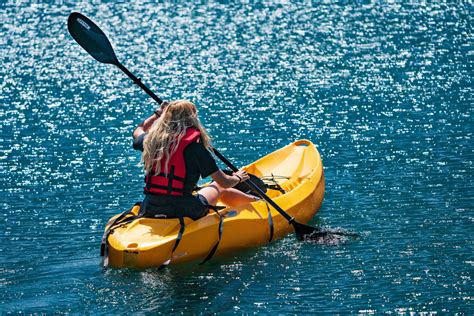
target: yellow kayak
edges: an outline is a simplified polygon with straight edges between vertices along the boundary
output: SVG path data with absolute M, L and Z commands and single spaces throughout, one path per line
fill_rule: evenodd
M 219 214 L 211 211 L 207 216 L 195 221 L 185 217 L 183 227 L 178 219 L 138 218 L 114 227 L 106 237 L 108 266 L 118 268 L 145 268 L 192 261 L 204 261 L 210 254 L 215 256 L 265 244 L 284 236 L 293 230 L 293 226 L 279 213 L 263 200 L 237 207 L 220 210 Z M 267 193 L 279 206 L 300 223 L 308 223 L 319 209 L 322 203 L 325 188 L 323 168 L 321 158 L 313 143 L 307 140 L 299 140 L 267 155 L 244 168 L 247 172 L 257 176 L 270 185 Z M 139 206 L 134 206 L 131 213 L 125 216 L 125 219 L 138 214 Z M 105 230 L 117 219 L 118 215 L 110 220 Z

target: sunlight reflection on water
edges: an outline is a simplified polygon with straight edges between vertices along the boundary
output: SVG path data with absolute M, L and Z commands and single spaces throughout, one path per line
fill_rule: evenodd
M 72 2 L 53 4 L 27 2 L 1 4 L 2 36 L 0 40 L 0 123 L 0 169 L 3 243 L 0 278 L 2 311 L 114 313 L 120 311 L 283 313 L 314 312 L 472 312 L 472 160 L 472 4 L 464 1 L 455 5 L 382 3 L 301 5 L 288 3 L 248 4 L 183 4 Z M 76 9 L 91 17 L 110 36 L 120 60 L 164 99 L 190 98 L 199 106 L 201 119 L 214 138 L 215 146 L 241 166 L 300 137 L 315 141 L 324 159 L 327 187 L 324 205 L 313 224 L 332 228 L 342 228 L 361 233 L 363 238 L 336 246 L 295 243 L 293 235 L 259 249 L 216 260 L 205 266 L 177 266 L 164 271 L 100 271 L 98 251 L 102 229 L 109 217 L 125 209 L 141 198 L 142 182 L 139 155 L 131 150 L 130 134 L 134 126 L 157 106 L 115 68 L 94 62 L 67 34 L 66 23 L 68 14 Z

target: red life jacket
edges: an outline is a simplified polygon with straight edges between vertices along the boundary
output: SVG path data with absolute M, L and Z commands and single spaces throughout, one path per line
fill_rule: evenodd
M 145 193 L 149 193 L 159 195 L 163 195 L 182 196 L 184 193 L 184 182 L 186 175 L 186 169 L 184 157 L 184 151 L 186 147 L 200 138 L 200 131 L 194 128 L 188 128 L 185 135 L 181 140 L 176 151 L 170 158 L 168 166 L 165 166 L 165 160 L 161 160 L 161 172 L 157 175 L 146 176 L 145 181 L 146 185 L 144 189 Z

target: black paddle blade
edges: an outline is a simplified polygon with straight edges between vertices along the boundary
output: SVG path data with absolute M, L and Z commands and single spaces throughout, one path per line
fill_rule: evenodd
M 68 22 L 68 31 L 78 44 L 84 48 L 90 55 L 98 61 L 104 63 L 117 65 L 119 62 L 108 39 L 102 30 L 92 21 L 83 15 L 77 12 L 74 12 L 69 15 Z
M 351 232 L 344 231 L 328 230 L 323 230 L 296 222 L 293 221 L 292 223 L 295 229 L 296 236 L 299 241 L 307 241 L 328 244 L 339 244 L 345 240 L 356 238 L 360 237 L 359 234 Z
M 303 224 L 293 221 L 292 224 L 294 226 L 297 239 L 300 241 L 312 240 L 313 239 L 318 239 L 322 237 L 324 237 L 329 233 L 321 231 L 317 228 L 307 225 Z

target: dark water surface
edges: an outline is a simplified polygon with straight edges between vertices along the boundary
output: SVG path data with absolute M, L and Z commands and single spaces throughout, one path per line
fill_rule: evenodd
M 184 312 L 288 313 L 292 312 L 391 313 L 428 312 L 473 314 L 474 226 L 472 79 L 473 61 L 473 4 L 465 1 L 452 4 L 385 3 L 296 5 L 284 2 L 264 5 L 211 3 L 206 5 L 98 2 L 58 2 L 51 4 L 24 1 L 0 3 L 0 194 L 1 215 L 0 306 L 2 312 L 69 312 L 73 313 Z M 299 244 L 292 235 L 266 246 L 200 266 L 190 265 L 173 267 L 164 271 L 101 271 L 98 251 L 101 234 L 107 219 L 141 199 L 142 182 L 139 153 L 132 151 L 130 135 L 135 125 L 152 112 L 156 105 L 117 69 L 94 61 L 67 35 L 66 22 L 69 12 L 80 11 L 96 21 L 111 39 L 119 59 L 165 99 L 189 98 L 198 105 L 202 122 L 208 127 L 216 147 L 241 166 L 301 137 L 316 143 L 323 157 L 327 183 L 324 205 L 312 223 L 333 229 L 343 228 L 360 233 L 361 239 L 338 245 Z

